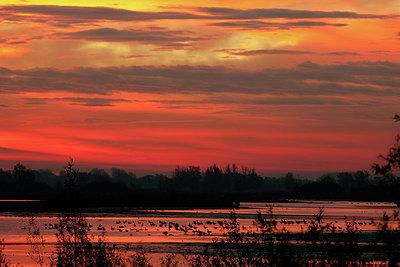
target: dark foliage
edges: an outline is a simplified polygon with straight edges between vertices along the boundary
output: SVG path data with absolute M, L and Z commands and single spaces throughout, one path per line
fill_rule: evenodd
M 0 203 L 0 210 L 56 210 L 79 205 L 83 207 L 138 207 L 161 206 L 224 207 L 235 207 L 235 203 L 250 201 L 267 202 L 274 202 L 292 198 L 309 199 L 342 199 L 372 201 L 397 201 L 400 188 L 400 181 L 393 175 L 386 179 L 381 179 L 371 176 L 367 171 L 347 172 L 335 174 L 324 175 L 315 181 L 297 178 L 290 172 L 279 178 L 259 176 L 254 169 L 243 167 L 239 168 L 233 164 L 222 168 L 214 164 L 207 168 L 203 173 L 199 166 L 178 167 L 174 170 L 172 178 L 162 174 L 150 175 L 139 177 L 120 169 L 111 169 L 111 175 L 102 169 L 94 169 L 89 172 L 79 172 L 74 169 L 74 163 L 72 159 L 58 176 L 47 170 L 31 170 L 19 163 L 15 166 L 13 171 L 5 171 L 0 168 L 0 199 L 40 199 L 45 201 L 37 203 L 26 203 L 18 205 L 17 203 Z
M 380 174 L 385 176 L 388 177 L 393 177 L 392 173 L 398 171 L 400 171 L 400 135 L 396 135 L 394 144 L 391 148 L 390 146 L 388 153 L 385 155 L 380 154 L 378 157 L 382 159 L 383 159 L 384 163 L 382 164 L 375 163 L 372 165 L 372 169 L 376 174 Z M 400 121 L 400 117 L 397 113 L 393 118 L 395 122 L 399 122 Z
M 0 239 L 0 266 L 5 267 L 7 267 L 11 265 L 3 251 L 4 251 L 3 239 Z
M 50 259 L 50 266 L 74 266 L 78 267 L 89 266 L 124 266 L 123 259 L 114 247 L 106 242 L 104 236 L 97 237 L 97 241 L 93 241 L 91 237 L 88 234 L 88 225 L 86 219 L 79 214 L 64 214 L 59 220 L 56 249 Z
M 399 227 L 391 228 L 389 223 L 398 222 L 398 212 L 391 215 L 384 214 L 381 222 L 376 223 L 377 229 L 371 242 L 361 239 L 362 232 L 358 229 L 356 221 L 347 221 L 343 230 L 332 223 L 324 222 L 323 208 L 318 211 L 308 223 L 304 232 L 298 233 L 291 233 L 284 228 L 279 228 L 271 209 L 269 213 L 265 215 L 258 213 L 255 219 L 255 230 L 245 230 L 237 220 L 235 214 L 221 226 L 225 231 L 225 237 L 215 239 L 213 244 L 207 246 L 202 254 L 194 254 L 189 251 L 185 256 L 188 266 L 369 266 L 379 262 L 379 266 L 399 266 L 400 244 Z
M 343 188 L 335 182 L 333 181 L 316 181 L 318 182 L 313 182 L 309 183 L 297 188 L 294 192 L 297 195 L 308 198 L 312 198 L 327 199 L 341 197 L 343 196 Z

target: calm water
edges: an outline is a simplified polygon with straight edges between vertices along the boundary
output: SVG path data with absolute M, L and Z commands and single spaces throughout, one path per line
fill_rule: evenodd
M 108 241 L 122 245 L 128 243 L 150 249 L 154 253 L 184 252 L 186 248 L 200 249 L 204 243 L 211 242 L 213 238 L 221 235 L 218 225 L 230 217 L 231 209 L 159 209 L 158 210 L 130 211 L 123 214 L 102 213 L 86 214 L 90 229 L 90 234 L 97 236 L 105 229 Z M 273 212 L 280 226 L 292 231 L 302 231 L 305 225 L 319 209 L 324 208 L 325 222 L 333 222 L 339 227 L 343 227 L 346 221 L 356 220 L 357 225 L 361 230 L 370 231 L 377 229 L 373 222 L 379 221 L 384 212 L 390 213 L 398 207 L 393 203 L 378 203 L 335 201 L 308 201 L 310 202 L 286 203 L 241 203 L 240 208 L 234 210 L 243 228 L 250 230 L 253 226 L 253 220 L 257 211 L 265 213 L 273 206 Z M 5 251 L 11 261 L 15 263 L 20 263 L 26 266 L 33 266 L 27 254 L 29 247 L 27 243 L 27 230 L 29 218 L 26 214 L 11 213 L 0 213 L 0 237 L 4 239 Z M 51 251 L 55 242 L 56 224 L 58 223 L 57 214 L 51 213 L 34 213 L 35 219 L 48 245 L 47 250 Z

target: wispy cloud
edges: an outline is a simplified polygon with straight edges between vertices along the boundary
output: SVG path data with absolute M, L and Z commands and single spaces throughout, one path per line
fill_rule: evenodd
M 307 10 L 283 9 L 240 9 L 209 7 L 190 8 L 188 12 L 164 11 L 159 11 L 149 12 L 103 7 L 62 6 L 52 5 L 8 5 L 0 8 L 0 14 L 5 20 L 16 21 L 31 19 L 37 22 L 56 22 L 62 27 L 68 24 L 83 23 L 98 21 L 140 21 L 163 20 L 212 19 L 210 20 L 245 20 L 268 19 L 282 18 L 287 19 L 319 19 L 323 18 L 350 19 L 377 19 L 392 18 L 398 15 L 388 14 L 366 14 L 344 11 L 329 11 Z M 312 26 L 313 22 L 299 22 L 299 26 L 307 26 Z M 22 13 L 35 15 L 36 17 L 30 18 L 29 16 L 19 15 Z M 316 22 L 315 27 L 317 24 L 324 25 L 320 22 Z M 193 14 L 189 11 L 197 11 Z
M 189 93 L 198 92 L 207 93 L 214 92 L 219 93 L 224 92 L 254 94 L 264 93 L 277 95 L 286 94 L 311 95 L 347 95 L 362 94 L 367 95 L 398 96 L 398 88 L 400 84 L 400 63 L 388 62 L 359 62 L 325 65 L 321 65 L 310 62 L 306 62 L 291 68 L 272 68 L 256 71 L 247 71 L 223 67 L 199 66 L 163 66 L 159 67 L 151 66 L 112 67 L 102 68 L 78 68 L 67 70 L 40 68 L 22 70 L 0 69 L 0 77 L 2 81 L 1 93 L 40 92 L 62 91 L 95 94 L 110 94 L 118 91 L 149 93 Z
M 332 96 L 326 97 L 313 96 L 311 97 L 295 95 L 277 96 L 256 96 L 252 97 L 240 95 L 223 96 L 213 95 L 215 96 L 208 97 L 204 99 L 200 99 L 196 101 L 192 100 L 151 100 L 146 102 L 152 102 L 166 105 L 162 107 L 183 108 L 192 108 L 199 105 L 204 104 L 226 104 L 249 105 L 278 105 L 283 106 L 288 105 L 292 106 L 299 105 L 315 106 L 316 105 L 350 105 L 355 103 L 351 101 Z
M 326 55 L 343 56 L 361 56 L 361 54 L 356 52 L 339 51 L 335 51 L 333 52 L 325 53 L 322 55 Z
M 209 25 L 222 27 L 239 29 L 244 30 L 251 30 L 249 29 L 258 30 L 267 30 L 271 31 L 276 30 L 288 30 L 294 28 L 306 28 L 326 26 L 341 27 L 346 26 L 349 24 L 341 23 L 330 23 L 318 21 L 307 21 L 285 22 L 268 22 L 257 20 L 232 20 L 234 21 L 229 21 L 210 23 Z
M 65 39 L 77 39 L 93 41 L 118 42 L 138 42 L 147 44 L 166 45 L 175 45 L 179 46 L 180 42 L 197 41 L 204 38 L 199 37 L 193 37 L 193 33 L 186 31 L 173 31 L 164 29 L 162 30 L 142 30 L 138 29 L 134 30 L 133 29 L 127 30 L 120 30 L 112 28 L 98 28 L 88 30 L 72 32 L 62 32 L 55 34 L 58 36 Z
M 137 21 L 175 19 L 197 19 L 199 16 L 193 14 L 181 12 L 145 12 L 103 7 L 66 6 L 48 5 L 10 5 L 8 6 L 3 6 L 0 10 L 5 18 L 11 20 L 20 20 L 25 18 L 22 16 L 14 15 L 20 13 L 42 15 L 51 16 L 55 19 L 61 22 L 69 22 L 70 24 L 77 23 L 84 23 L 92 21 L 104 20 L 115 21 Z
M 223 52 L 231 55 L 248 56 L 269 55 L 299 55 L 310 54 L 314 54 L 313 52 L 307 51 L 292 50 L 272 49 L 265 49 L 255 50 L 235 49 L 219 49 L 213 51 L 218 52 Z
M 125 56 L 120 56 L 120 58 L 128 59 L 131 58 L 141 58 L 152 57 L 155 55 L 129 55 Z
M 57 155 L 57 154 L 41 152 L 37 151 L 33 151 L 17 149 L 4 147 L 0 147 L 0 155 L 3 154 L 5 154 L 9 156 L 20 156 L 25 155 L 42 156 Z
M 126 99 L 104 98 L 97 98 L 99 97 L 94 98 L 68 97 L 64 97 L 62 98 L 33 98 L 25 99 L 28 101 L 27 104 L 46 104 L 47 102 L 56 101 L 60 101 L 74 104 L 75 105 L 80 105 L 92 107 L 99 107 L 114 106 L 114 103 L 127 102 L 133 102 L 130 100 Z
M 393 17 L 393 15 L 369 14 L 362 14 L 354 12 L 342 11 L 324 11 L 306 10 L 284 9 L 235 9 L 231 8 L 209 7 L 201 7 L 194 10 L 205 13 L 220 19 L 232 19 L 236 20 L 241 19 L 268 19 L 275 18 L 298 19 L 308 19 L 331 18 L 349 18 L 353 19 L 380 18 L 386 18 Z

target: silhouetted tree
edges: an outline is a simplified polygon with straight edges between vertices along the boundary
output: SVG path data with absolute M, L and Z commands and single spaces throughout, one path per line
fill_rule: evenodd
M 377 163 L 375 163 L 371 166 L 374 173 L 383 175 L 387 177 L 393 177 L 392 173 L 400 170 L 400 134 L 398 134 L 395 138 L 395 142 L 393 146 L 389 149 L 388 153 L 385 156 L 381 154 L 378 157 L 384 160 L 384 163 L 381 165 Z M 395 122 L 399 122 L 400 121 L 400 117 L 397 113 L 393 118 Z
M 66 197 L 66 204 L 71 207 L 76 208 L 78 193 L 76 185 L 77 178 L 79 174 L 79 169 L 75 169 L 74 167 L 74 163 L 73 158 L 70 158 L 70 161 L 67 162 L 67 166 L 64 167 L 66 178 L 64 182 L 65 183 Z
M 105 241 L 104 234 L 98 237 L 96 243 L 89 234 L 89 226 L 86 219 L 78 210 L 76 204 L 76 181 L 79 174 L 79 170 L 73 167 L 75 166 L 72 158 L 67 163 L 65 170 L 66 179 L 65 184 L 68 198 L 67 199 L 69 206 L 73 207 L 62 214 L 59 218 L 57 237 L 57 246 L 50 259 L 50 266 L 70 266 L 75 267 L 98 266 L 124 266 L 124 262 L 116 248 Z
M 205 173 L 204 184 L 204 190 L 207 191 L 222 191 L 220 190 L 227 186 L 224 182 L 224 177 L 223 170 L 220 168 L 215 164 L 206 169 Z
M 309 197 L 314 198 L 314 197 L 322 199 L 327 198 L 335 198 L 342 197 L 343 190 L 340 185 L 336 183 L 335 179 L 329 175 L 325 175 L 320 177 L 317 181 L 305 184 L 295 189 L 295 193 L 302 197 Z
M 331 184 L 336 183 L 335 179 L 330 175 L 324 175 L 320 177 L 319 177 L 317 181 L 320 183 L 327 183 Z
M 6 171 L 1 168 L 0 169 L 0 182 L 10 182 L 12 178 L 12 173 L 10 171 Z
M 76 186 L 76 181 L 79 174 L 79 169 L 75 169 L 74 166 L 74 161 L 72 157 L 67 163 L 67 166 L 64 167 L 65 173 L 65 174 L 67 178 L 65 181 L 65 186 L 67 190 L 74 190 Z
M 348 192 L 353 188 L 354 184 L 354 179 L 352 174 L 348 172 L 342 172 L 337 175 L 338 183 L 346 192 Z
M 150 258 L 143 247 L 140 247 L 136 249 L 136 250 L 128 259 L 128 266 L 141 267 L 150 267 L 154 266 L 150 263 Z
M 256 170 L 252 168 L 252 172 L 247 176 L 247 190 L 253 192 L 262 192 L 264 189 L 264 181 L 262 177 L 254 171 Z
M 182 266 L 179 263 L 179 261 L 176 254 L 172 253 L 173 254 L 168 254 L 165 256 L 161 258 L 160 262 L 160 266 L 163 267 L 175 267 Z
M 223 173 L 222 169 L 221 169 L 215 164 L 211 166 L 206 169 L 205 175 L 207 176 L 214 177 L 218 177 L 222 176 L 222 171 Z
M 92 240 L 88 233 L 89 229 L 88 224 L 85 217 L 78 213 L 70 214 L 67 213 L 59 218 L 58 233 L 56 234 L 57 240 L 57 244 L 56 249 L 51 257 L 50 266 L 58 266 L 87 267 L 92 266 L 125 266 L 121 256 L 113 246 L 104 241 L 104 236 L 99 236 L 97 241 Z
M 288 172 L 283 179 L 284 181 L 284 185 L 286 190 L 291 191 L 295 186 L 295 181 L 294 176 L 292 172 Z
M 8 260 L 6 256 L 3 252 L 4 248 L 3 241 L 5 240 L 1 239 L 0 240 L 0 266 L 2 266 L 7 267 L 11 265 L 11 264 Z
M 137 176 L 133 173 L 127 173 L 125 170 L 116 168 L 111 168 L 111 178 L 119 183 L 123 184 L 129 188 L 133 188 L 135 187 L 134 180 L 136 177 Z
M 393 173 L 400 171 L 400 133 L 395 138 L 395 142 L 393 146 L 389 148 L 388 152 L 385 156 L 381 154 L 377 157 L 383 159 L 384 163 L 382 164 L 375 163 L 371 165 L 372 170 L 375 174 L 382 175 L 385 177 L 384 183 L 387 187 L 387 193 L 393 201 L 395 201 L 398 206 L 400 206 L 400 179 Z M 395 122 L 400 122 L 400 117 L 397 113 L 393 118 Z
M 17 183 L 21 186 L 25 186 L 34 183 L 35 179 L 35 177 L 33 172 L 31 169 L 27 169 L 23 164 L 19 163 L 17 163 L 14 167 L 14 169 L 13 174 L 16 179 Z
M 196 166 L 183 167 L 177 166 L 174 171 L 173 176 L 175 180 L 176 178 L 176 185 L 180 188 L 184 190 L 190 190 L 197 191 L 200 189 L 198 188 L 201 176 L 200 167 Z
M 96 181 L 103 181 L 107 182 L 111 181 L 111 178 L 109 174 L 103 169 L 102 169 L 95 168 L 90 171 L 90 175 L 96 177 Z
M 35 176 L 35 180 L 36 182 L 45 183 L 52 187 L 60 187 L 60 183 L 64 183 L 63 182 L 60 176 L 55 175 L 51 170 L 45 169 L 41 169 L 37 171 L 34 171 Z
M 29 219 L 28 234 L 27 240 L 30 245 L 31 245 L 31 249 L 32 250 L 28 251 L 28 254 L 35 263 L 41 266 L 41 267 L 45 265 L 44 248 L 45 250 L 45 240 L 43 236 L 40 231 L 40 229 L 35 220 L 32 216 L 30 220 Z
M 399 215 L 399 211 L 394 210 L 392 215 L 385 212 L 382 217 L 382 221 L 376 225 L 378 225 L 377 233 L 378 235 L 378 244 L 381 243 L 381 245 L 377 247 L 378 254 L 381 260 L 385 261 L 388 260 L 388 266 L 399 266 L 400 260 L 400 232 Z M 397 226 L 392 226 L 396 223 L 397 221 Z
M 358 172 L 354 173 L 354 178 L 355 186 L 361 188 L 365 187 L 369 183 L 370 177 L 369 173 L 366 171 L 356 171 Z

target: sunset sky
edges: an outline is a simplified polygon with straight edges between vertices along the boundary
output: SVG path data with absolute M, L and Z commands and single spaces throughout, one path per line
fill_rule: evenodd
M 196 165 L 206 167 L 212 164 L 224 165 L 230 163 L 252 167 L 264 174 L 292 171 L 297 173 L 368 170 L 379 154 L 387 151 L 400 127 L 390 118 L 400 111 L 400 0 L 298 0 L 274 1 L 213 0 L 195 1 L 171 0 L 158 1 L 106 0 L 0 0 L 0 168 L 9 169 L 19 161 L 31 168 L 46 168 L 60 170 L 71 156 L 82 169 L 119 167 L 137 172 L 169 172 L 177 165 Z

